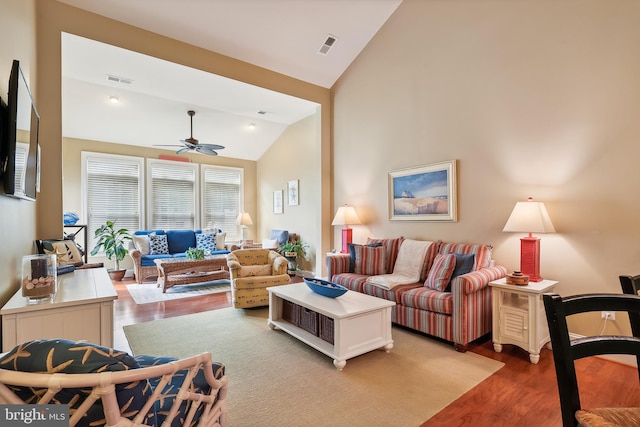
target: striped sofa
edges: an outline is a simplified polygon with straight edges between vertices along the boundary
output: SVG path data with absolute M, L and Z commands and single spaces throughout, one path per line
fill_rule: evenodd
M 432 243 L 427 251 L 419 282 L 407 285 L 398 285 L 390 290 L 365 282 L 369 275 L 357 270 L 353 273 L 353 261 L 350 254 L 333 254 L 327 257 L 328 276 L 331 281 L 352 290 L 396 302 L 396 306 L 392 310 L 392 322 L 453 343 L 457 351 L 465 352 L 469 343 L 491 332 L 492 322 L 490 282 L 506 276 L 506 268 L 496 265 L 492 257 L 492 246 L 437 241 Z M 448 290 L 436 290 L 425 285 L 434 261 L 446 258 L 446 254 L 474 254 L 472 271 L 451 279 Z M 401 237 L 392 239 L 368 239 L 367 246 L 383 246 L 385 267 L 386 272 L 393 272 L 399 249 L 404 239 Z

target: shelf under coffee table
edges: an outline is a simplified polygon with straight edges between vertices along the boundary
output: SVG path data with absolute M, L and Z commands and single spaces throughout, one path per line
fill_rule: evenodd
M 269 295 L 269 312 L 268 325 L 273 329 L 280 329 L 321 352 L 333 358 L 335 367 L 341 371 L 346 364 L 346 360 L 382 347 L 388 353 L 393 346 L 391 315 L 391 309 L 396 303 L 353 291 L 349 291 L 337 298 L 330 298 L 319 295 L 310 290 L 304 283 L 298 283 L 267 288 Z M 319 327 L 313 328 L 313 320 L 308 322 L 311 313 L 317 313 L 316 327 L 323 319 L 333 325 L 333 336 L 322 335 Z M 297 325 L 295 319 L 290 318 L 291 303 L 304 310 L 305 324 Z

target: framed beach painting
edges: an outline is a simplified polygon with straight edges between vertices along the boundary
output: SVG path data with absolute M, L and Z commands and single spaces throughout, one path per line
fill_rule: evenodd
M 457 194 L 456 171 L 456 160 L 449 161 L 389 172 L 389 220 L 438 221 L 448 221 L 453 222 L 457 221 Z

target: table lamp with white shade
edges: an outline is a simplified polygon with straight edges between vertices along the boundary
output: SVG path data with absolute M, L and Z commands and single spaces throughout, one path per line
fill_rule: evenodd
M 503 229 L 503 232 L 524 232 L 529 234 L 521 239 L 521 255 L 520 270 L 524 275 L 529 276 L 529 281 L 538 282 L 543 280 L 540 274 L 540 238 L 533 236 L 532 233 L 553 233 L 555 230 L 545 206 L 544 203 L 535 201 L 530 196 L 526 202 L 517 202 L 506 224 Z
M 241 226 L 241 241 L 244 241 L 244 231 L 247 227 L 247 225 L 253 225 L 253 223 L 249 213 L 245 212 L 240 212 L 237 217 L 236 220 L 236 224 L 242 225 Z
M 352 230 L 348 225 L 359 225 L 361 222 L 356 212 L 354 207 L 346 205 L 339 207 L 333 220 L 331 225 L 344 225 L 342 232 L 342 253 L 348 253 L 348 246 L 352 241 Z

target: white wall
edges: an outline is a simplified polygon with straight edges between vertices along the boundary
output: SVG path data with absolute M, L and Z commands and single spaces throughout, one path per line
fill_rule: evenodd
M 415 238 L 493 244 L 495 260 L 510 270 L 519 268 L 519 235 L 501 231 L 515 203 L 530 196 L 545 202 L 558 233 L 542 235 L 541 276 L 561 281 L 556 290 L 563 295 L 599 291 L 620 292 L 618 274 L 640 274 L 640 176 L 636 166 L 640 151 L 640 54 L 639 2 L 628 0 L 603 1 L 597 0 L 471 0 L 441 1 L 405 0 L 334 87 L 334 204 L 354 204 L 366 225 L 354 227 L 354 240 L 363 241 L 369 236 Z M 449 223 L 388 221 L 388 171 L 438 162 L 458 158 L 459 222 Z M 581 330 L 601 328 L 599 317 L 579 324 Z M 333 239 L 341 239 L 336 228 Z

